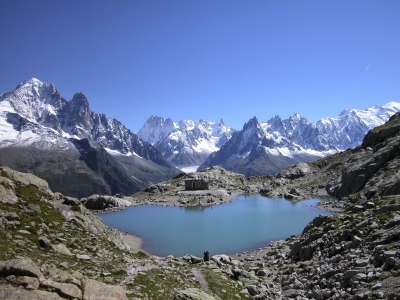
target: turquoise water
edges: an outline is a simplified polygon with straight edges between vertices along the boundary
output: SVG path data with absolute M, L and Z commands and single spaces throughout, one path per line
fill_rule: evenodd
M 201 256 L 206 249 L 211 255 L 218 254 L 231 254 L 255 249 L 259 247 L 266 246 L 272 241 L 286 238 L 293 234 L 299 234 L 308 223 L 319 214 L 327 215 L 331 213 L 313 207 L 321 200 L 315 199 L 294 202 L 283 199 L 272 199 L 258 195 L 240 196 L 230 203 L 205 207 L 190 207 L 186 208 L 149 205 L 136 206 L 119 212 L 101 215 L 105 223 L 109 226 L 139 237 L 143 240 L 142 248 L 149 253 L 160 256 L 192 254 L 197 256 Z

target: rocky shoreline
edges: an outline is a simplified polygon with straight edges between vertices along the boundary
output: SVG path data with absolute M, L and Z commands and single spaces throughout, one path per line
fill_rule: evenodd
M 143 251 L 150 255 L 152 254 L 148 252 L 141 248 L 142 242 L 140 238 L 129 233 L 124 231 L 119 231 L 122 235 L 123 241 L 130 246 L 131 251 L 137 252 L 138 251 Z M 342 212 L 344 209 L 342 204 L 339 204 L 334 201 L 326 201 L 328 202 L 322 201 L 324 202 L 320 202 L 315 206 L 319 209 L 335 213 Z M 115 208 L 111 208 L 106 210 L 98 211 L 93 212 L 98 215 L 112 213 L 127 209 L 129 207 L 119 207 Z M 220 205 L 231 202 L 238 196 L 243 195 L 239 193 L 237 194 L 231 195 L 222 202 L 215 204 L 206 203 L 201 205 L 203 206 Z M 146 205 L 171 206 L 178 206 L 175 203 L 167 201 L 169 202 L 163 202 L 162 204 L 158 203 L 150 203 L 134 204 L 131 206 Z M 304 200 L 310 199 L 310 197 L 306 197 Z M 302 201 L 300 199 L 296 201 Z M 184 205 L 179 205 L 180 206 Z

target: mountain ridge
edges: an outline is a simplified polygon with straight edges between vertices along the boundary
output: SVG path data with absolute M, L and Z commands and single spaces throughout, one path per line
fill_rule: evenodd
M 394 102 L 361 110 L 357 109 L 345 109 L 336 117 L 323 118 L 315 122 L 296 113 L 285 120 L 276 115 L 264 123 L 254 116 L 238 131 L 226 125 L 222 119 L 218 122 L 203 120 L 182 120 L 176 122 L 169 118 L 151 116 L 136 135 L 119 121 L 91 111 L 88 100 L 83 93 L 77 92 L 69 102 L 60 95 L 54 84 L 42 82 L 35 78 L 20 83 L 14 91 L 0 95 L 0 110 L 3 117 L 0 121 L 0 129 L 1 139 L 0 152 L 4 152 L 5 146 L 21 147 L 35 143 L 39 148 L 48 149 L 54 147 L 58 151 L 65 148 L 77 150 L 72 143 L 61 143 L 61 139 L 87 139 L 100 145 L 120 164 L 129 178 L 140 188 L 144 185 L 162 181 L 174 176 L 179 172 L 175 167 L 182 168 L 195 166 L 199 169 L 215 165 L 249 176 L 274 174 L 297 162 L 311 161 L 359 145 L 367 132 L 374 127 L 383 124 L 391 115 L 400 110 L 400 103 Z M 79 153 L 71 154 L 74 157 L 80 157 Z M 24 151 L 24 156 L 29 156 L 29 151 Z M 5 161 L 4 155 L 0 155 L 1 161 Z M 8 166 L 16 168 L 15 164 Z
M 57 157 L 60 161 L 62 155 L 67 162 L 64 167 L 71 171 L 68 179 L 78 185 L 75 191 L 68 190 L 71 196 L 82 196 L 78 181 L 73 178 L 73 173 L 83 174 L 85 186 L 91 181 L 99 183 L 96 189 L 90 191 L 101 193 L 120 192 L 126 194 L 130 194 L 150 184 L 173 177 L 180 172 L 151 145 L 142 141 L 139 137 L 127 128 L 118 120 L 109 118 L 104 114 L 96 114 L 90 110 L 89 101 L 83 93 L 76 93 L 70 101 L 63 98 L 52 83 L 44 83 L 34 77 L 18 85 L 14 91 L 2 94 L 0 98 L 0 159 L 1 163 L 12 168 L 25 172 L 29 171 L 49 181 L 55 191 L 67 192 L 62 183 L 65 179 L 61 173 L 49 164 L 50 156 Z M 74 141 L 84 139 L 90 140 L 90 148 L 97 158 L 102 157 L 102 166 L 95 171 L 87 165 L 85 160 L 75 146 Z M 20 157 L 9 154 L 13 151 L 21 153 Z M 117 175 L 118 180 L 111 179 Z M 39 167 L 43 168 L 38 172 Z M 55 185 L 55 181 L 60 183 Z
M 345 110 L 336 118 L 323 118 L 315 123 L 297 114 L 283 120 L 279 116 L 275 116 L 266 122 L 260 122 L 256 116 L 244 124 L 243 129 L 232 134 L 232 138 L 217 151 L 213 153 L 199 166 L 198 170 L 214 165 L 220 166 L 229 170 L 241 173 L 247 176 L 258 175 L 272 175 L 297 162 L 305 162 L 315 160 L 359 145 L 368 131 L 386 122 L 390 116 L 400 111 L 400 103 L 390 102 L 382 106 L 376 106 L 362 110 L 352 109 Z
M 151 116 L 138 132 L 138 136 L 143 140 L 153 144 L 157 150 L 165 156 L 171 162 L 178 167 L 187 167 L 195 165 L 198 166 L 213 152 L 217 150 L 230 139 L 234 129 L 226 125 L 222 119 L 219 122 L 209 121 L 201 119 L 199 121 L 187 120 L 182 120 L 176 122 L 169 118 L 164 118 L 155 116 Z

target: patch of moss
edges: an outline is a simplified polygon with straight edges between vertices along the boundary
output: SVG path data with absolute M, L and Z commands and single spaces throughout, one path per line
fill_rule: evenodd
M 395 167 L 391 168 L 389 168 L 385 171 L 384 176 L 385 178 L 390 177 L 394 175 L 400 171 L 400 165 L 396 165 Z
M 36 186 L 32 185 L 26 185 L 28 186 L 22 185 L 17 185 L 16 191 L 16 195 L 22 199 L 28 201 L 39 201 L 43 196 L 47 197 L 48 195 L 45 193 L 39 190 Z
M 134 258 L 143 259 L 149 258 L 149 256 L 146 252 L 142 251 L 139 251 L 133 254 L 133 256 Z
M 176 270 L 172 271 L 156 268 L 138 273 L 131 286 L 135 287 L 131 296 L 143 299 L 161 300 L 168 299 L 173 299 L 178 290 L 189 288 L 201 288 L 199 283 L 192 278 L 190 269 L 186 270 L 186 272 Z
M 381 281 L 382 281 L 392 276 L 391 275 L 390 273 L 384 273 L 386 274 L 382 274 L 379 279 Z
M 330 164 L 341 161 L 343 159 L 353 152 L 352 151 L 351 149 L 349 150 L 343 151 L 326 157 L 316 161 L 310 163 L 309 162 L 310 166 L 315 167 L 322 168 L 329 165 Z
M 315 181 L 311 181 L 303 183 L 297 186 L 300 188 L 305 188 L 313 186 L 317 186 L 318 185 L 318 181 L 314 180 Z
M 209 288 L 213 294 L 218 296 L 221 300 L 242 299 L 253 299 L 249 296 L 241 293 L 242 287 L 238 282 L 228 277 L 224 274 L 219 272 L 214 272 L 210 269 L 202 269 L 202 272 L 208 284 Z
M 73 206 L 70 208 L 72 211 L 81 212 L 81 207 L 78 205 L 74 206 Z
M 393 216 L 394 215 L 390 212 L 384 212 L 386 213 L 381 213 L 377 215 L 377 217 L 380 223 L 383 224 L 384 224 L 390 220 Z
M 4 177 L 9 178 L 9 177 L 8 173 L 3 170 L 1 170 L 0 175 L 0 176 Z

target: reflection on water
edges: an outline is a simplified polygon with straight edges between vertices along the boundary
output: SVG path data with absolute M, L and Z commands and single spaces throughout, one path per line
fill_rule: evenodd
M 272 199 L 259 195 L 251 195 L 249 196 L 240 196 L 230 203 L 219 205 L 198 207 L 171 207 L 148 205 L 136 206 L 119 212 L 101 215 L 101 217 L 107 225 L 140 237 L 143 241 L 143 249 L 154 255 L 165 256 L 171 254 L 175 256 L 181 256 L 187 253 L 199 256 L 207 249 L 212 255 L 219 253 L 230 254 L 250 250 L 267 245 L 274 240 L 284 239 L 293 234 L 299 234 L 308 223 L 316 216 L 320 214 L 326 215 L 331 213 L 316 208 L 315 205 L 322 200 L 314 199 L 293 202 L 283 199 Z

